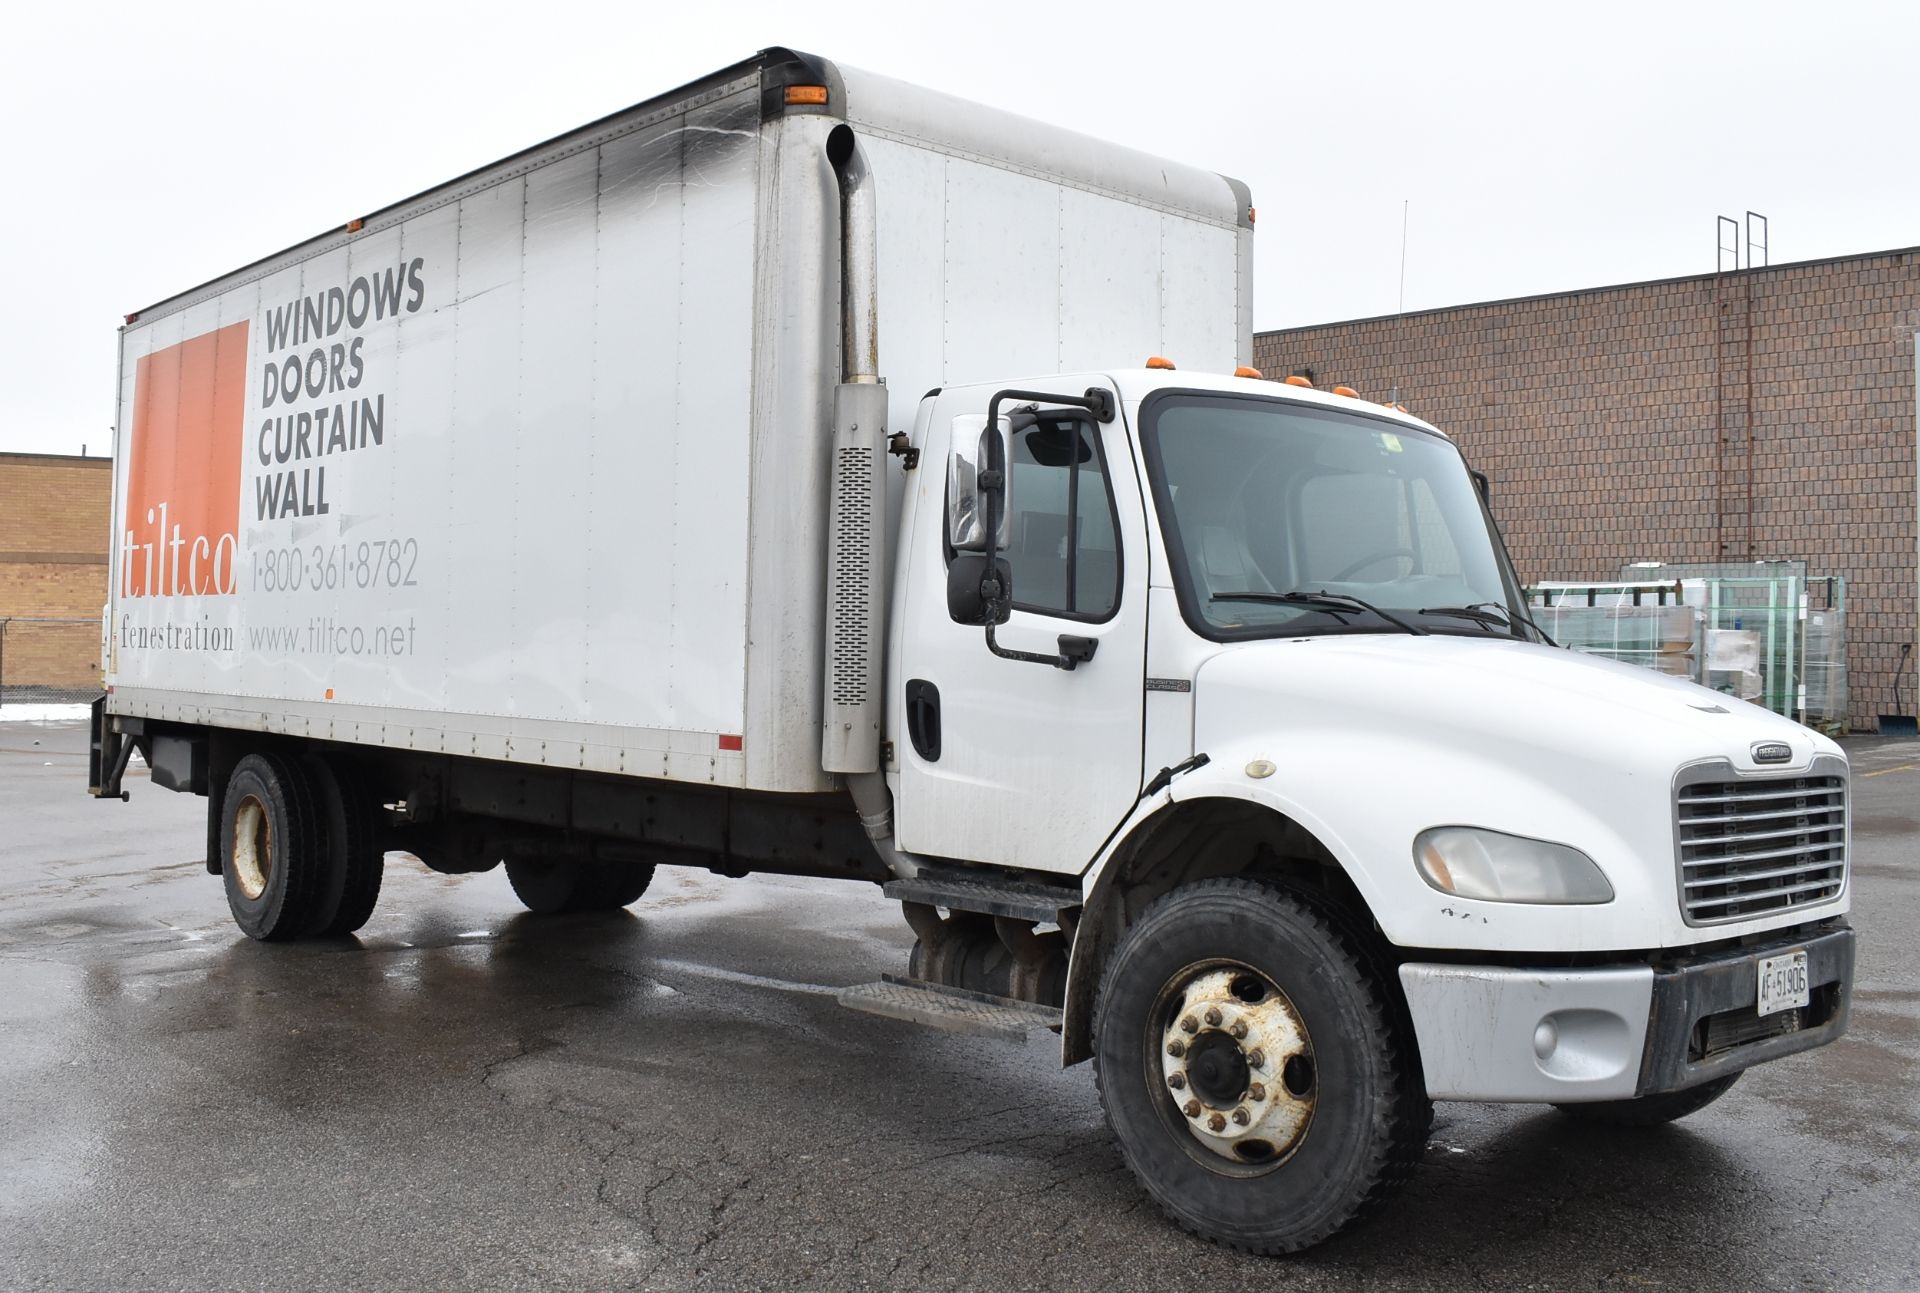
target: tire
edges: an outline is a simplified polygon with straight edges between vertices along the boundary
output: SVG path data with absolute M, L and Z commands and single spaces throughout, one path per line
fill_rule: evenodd
M 1368 969 L 1371 956 L 1345 928 L 1304 900 L 1257 881 L 1230 877 L 1186 885 L 1160 898 L 1127 930 L 1105 969 L 1096 1005 L 1094 1058 L 1101 1103 L 1127 1163 L 1147 1192 L 1177 1224 L 1204 1238 L 1256 1254 L 1289 1253 L 1319 1244 L 1376 1207 L 1404 1180 L 1423 1153 L 1430 1117 L 1414 1045 L 1386 984 Z
M 536 859 L 508 859 L 505 864 L 506 873 L 515 895 L 530 912 L 540 915 L 553 915 L 572 910 L 579 884 L 581 867 L 571 862 Z
M 649 886 L 654 873 L 653 865 L 613 864 L 593 860 L 557 859 L 509 859 L 506 864 L 509 881 L 517 897 L 532 913 L 545 915 L 620 909 L 640 898 Z
M 327 937 L 349 935 L 364 926 L 375 909 L 383 877 L 384 852 L 379 848 L 374 800 L 356 766 L 349 761 L 310 755 L 302 762 L 315 787 L 315 800 L 321 814 L 329 857 L 323 895 L 316 907 L 312 935 Z
M 600 863 L 606 881 L 602 909 L 611 910 L 627 907 L 645 894 L 654 876 L 654 864 Z
M 298 763 L 277 754 L 249 754 L 237 763 L 222 794 L 220 841 L 223 886 L 236 923 L 251 939 L 280 942 L 300 937 L 312 928 L 326 892 L 329 863 L 310 779 Z
M 1740 1073 L 1736 1072 L 1699 1085 L 1680 1090 L 1615 1101 L 1555 1105 L 1557 1110 L 1575 1120 L 1621 1127 L 1651 1127 L 1666 1124 L 1697 1112 L 1724 1095 L 1738 1080 Z

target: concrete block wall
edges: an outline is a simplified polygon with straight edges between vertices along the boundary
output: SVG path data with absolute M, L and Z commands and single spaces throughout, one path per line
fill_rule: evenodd
M 1920 248 L 1271 332 L 1255 337 L 1255 364 L 1273 379 L 1310 368 L 1319 387 L 1345 384 L 1383 401 L 1397 388 L 1400 403 L 1453 434 L 1469 461 L 1490 477 L 1494 510 L 1523 579 L 1613 580 L 1627 562 L 1804 558 L 1813 572 L 1847 577 L 1852 725 L 1871 730 L 1876 715 L 1892 712 L 1900 645 L 1916 641 L 1916 406 L 1914 333 L 1920 326 Z M 1751 533 L 1746 532 L 1747 484 L 1737 452 L 1723 472 L 1722 430 L 1741 448 L 1751 398 Z M 1915 713 L 1916 661 L 1911 657 L 1901 685 L 1901 712 Z
M 28 454 L 0 453 L 0 619 L 14 620 L 5 629 L 4 682 L 7 688 L 36 687 L 78 688 L 99 685 L 99 617 L 107 594 L 111 460 Z M 42 624 L 23 622 L 46 619 L 83 619 L 79 624 Z

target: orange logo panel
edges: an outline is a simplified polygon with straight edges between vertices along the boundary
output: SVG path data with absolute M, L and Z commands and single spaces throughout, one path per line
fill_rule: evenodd
M 249 324 L 243 321 L 152 353 L 137 361 L 121 578 L 122 596 L 219 595 L 235 592 Z

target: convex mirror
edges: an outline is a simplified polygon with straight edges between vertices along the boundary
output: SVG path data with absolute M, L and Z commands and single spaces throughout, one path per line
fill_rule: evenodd
M 997 435 L 1001 441 L 1001 475 L 997 504 L 998 522 L 994 548 L 1004 550 L 1008 543 L 1011 496 L 1005 464 L 1010 460 L 1006 438 L 1006 419 L 1001 419 L 999 428 L 988 430 L 985 415 L 968 415 L 953 419 L 947 488 L 947 533 L 950 546 L 957 552 L 984 552 L 987 546 L 985 524 L 986 499 L 980 485 L 980 475 L 988 468 L 991 438 Z

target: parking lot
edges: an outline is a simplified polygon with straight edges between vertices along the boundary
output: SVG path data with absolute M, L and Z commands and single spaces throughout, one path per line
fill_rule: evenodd
M 665 869 L 631 913 L 541 920 L 524 914 L 501 873 L 446 878 L 396 854 L 375 917 L 358 939 L 282 947 L 248 942 L 229 921 L 219 881 L 205 873 L 203 803 L 132 780 L 128 805 L 86 798 L 84 726 L 0 723 L 0 1285 L 7 1288 L 578 1287 L 1853 1289 L 1914 1287 L 1920 1273 L 1920 741 L 1854 740 L 1854 918 L 1862 939 L 1851 1035 L 1833 1047 L 1752 1072 L 1722 1101 L 1682 1124 L 1645 1133 L 1586 1130 L 1545 1109 L 1440 1105 L 1424 1168 L 1384 1214 L 1315 1252 L 1279 1261 L 1248 1258 L 1185 1237 L 1162 1219 L 1129 1177 L 1103 1124 L 1087 1066 L 1061 1071 L 1052 1038 L 984 1043 L 841 1010 L 833 991 L 901 968 L 910 938 L 895 906 L 865 887 Z

